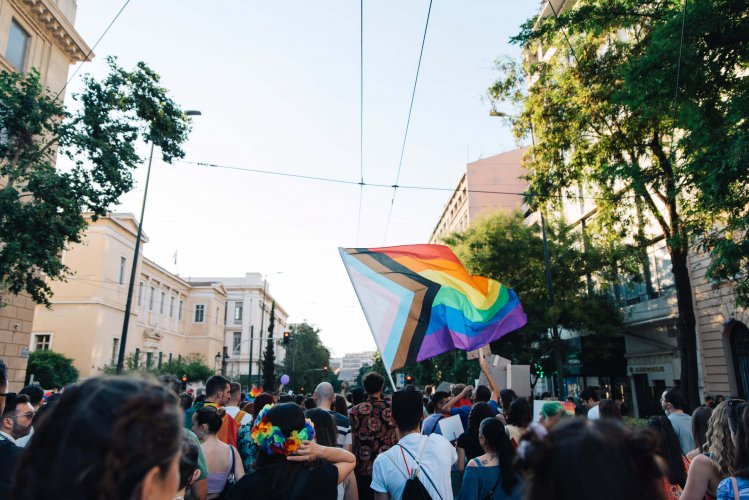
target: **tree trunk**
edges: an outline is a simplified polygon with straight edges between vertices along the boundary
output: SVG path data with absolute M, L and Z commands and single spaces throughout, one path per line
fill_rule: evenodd
M 687 249 L 681 248 L 669 248 L 672 262 L 672 271 L 675 279 L 679 317 L 678 322 L 679 335 L 678 335 L 681 364 L 680 388 L 687 400 L 690 409 L 696 408 L 700 403 L 698 387 L 698 369 L 697 352 L 696 321 L 691 283 L 689 273 L 687 258 Z
M 556 325 L 554 325 L 552 329 L 552 335 L 554 354 L 555 367 L 557 372 L 557 393 L 559 400 L 564 401 L 567 395 L 566 393 L 564 381 L 563 366 L 561 350 L 562 347 L 560 334 Z

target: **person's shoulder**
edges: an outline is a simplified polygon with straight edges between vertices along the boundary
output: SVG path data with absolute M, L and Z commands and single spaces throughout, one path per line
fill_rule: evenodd
M 5 439 L 0 439 L 0 459 L 7 460 L 13 460 L 17 458 L 21 453 L 24 449 Z
M 336 423 L 336 425 L 341 426 L 348 427 L 350 424 L 349 419 L 345 416 L 340 413 L 335 411 L 331 411 L 332 416 L 333 416 Z
M 261 498 L 271 493 L 269 490 L 270 482 L 266 471 L 253 471 L 242 476 L 231 489 L 228 499 L 236 499 L 247 498 L 251 496 L 259 495 L 258 498 Z

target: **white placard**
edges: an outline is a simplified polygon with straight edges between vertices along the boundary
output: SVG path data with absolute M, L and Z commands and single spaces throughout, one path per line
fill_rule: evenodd
M 453 416 L 441 419 L 438 424 L 443 437 L 444 437 L 450 441 L 458 440 L 457 439 L 464 431 L 462 421 L 459 415 L 453 415 Z

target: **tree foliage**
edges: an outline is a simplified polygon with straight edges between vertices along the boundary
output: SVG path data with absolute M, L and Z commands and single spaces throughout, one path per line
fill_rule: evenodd
M 749 62 L 749 24 L 745 2 L 733 0 L 584 0 L 557 15 L 530 19 L 513 40 L 534 55 L 540 46 L 549 57 L 528 57 L 522 67 L 506 60 L 498 64 L 503 76 L 488 91 L 494 102 L 509 102 L 522 107 L 520 117 L 511 119 L 518 137 L 533 133 L 535 141 L 526 159 L 531 184 L 528 200 L 533 206 L 560 204 L 560 192 L 570 201 L 582 192 L 596 197 L 598 233 L 613 238 L 632 238 L 644 243 L 664 234 L 672 261 L 679 309 L 679 341 L 682 365 L 681 381 L 693 406 L 697 401 L 696 323 L 687 258 L 690 247 L 698 244 L 713 256 L 710 275 L 717 279 L 735 278 L 740 301 L 747 303 L 747 265 L 749 254 L 746 233 L 749 222 L 749 169 L 745 168 L 749 157 L 749 77 L 746 70 Z M 641 221 L 652 221 L 657 231 L 642 234 Z
M 290 342 L 286 349 L 284 364 L 284 372 L 290 376 L 290 382 L 286 388 L 300 393 L 302 386 L 306 392 L 311 392 L 317 384 L 328 379 L 328 371 L 324 368 L 329 367 L 330 352 L 323 344 L 319 336 L 320 330 L 306 322 L 289 325 Z
M 268 392 L 272 392 L 275 388 L 276 384 L 275 375 L 275 357 L 274 340 L 275 316 L 275 300 L 272 303 L 269 322 L 267 343 L 262 364 L 263 372 L 263 389 Z
M 125 71 L 110 57 L 108 77 L 100 81 L 85 76 L 83 90 L 72 97 L 77 102 L 75 111 L 66 110 L 60 101 L 42 85 L 39 73 L 34 70 L 26 73 L 0 72 L 0 262 L 0 290 L 14 293 L 27 292 L 37 303 L 49 305 L 51 290 L 45 278 L 62 279 L 69 273 L 61 258 L 63 250 L 72 243 L 78 243 L 87 223 L 83 213 L 90 212 L 93 219 L 105 214 L 133 185 L 132 170 L 143 162 L 138 152 L 140 139 L 160 147 L 162 159 L 168 163 L 185 155 L 181 147 L 189 130 L 189 120 L 160 84 L 158 75 L 142 62 L 133 71 Z M 54 166 L 57 154 L 70 161 L 70 167 L 64 169 Z
M 156 376 L 163 375 L 171 375 L 181 379 L 186 376 L 188 382 L 199 381 L 205 381 L 211 376 L 215 374 L 214 370 L 207 365 L 204 357 L 198 353 L 194 353 L 182 358 L 177 357 L 165 362 L 159 367 L 157 362 L 154 361 L 150 367 L 147 366 L 143 356 L 140 356 L 137 363 L 134 354 L 130 353 L 125 357 L 122 375 L 144 374 L 148 374 Z M 102 373 L 108 375 L 117 375 L 115 363 L 101 368 Z
M 77 381 L 79 377 L 79 372 L 73 365 L 73 360 L 57 352 L 46 350 L 36 350 L 29 355 L 27 370 L 27 380 L 32 374 L 35 381 L 44 389 L 61 388 L 69 384 Z

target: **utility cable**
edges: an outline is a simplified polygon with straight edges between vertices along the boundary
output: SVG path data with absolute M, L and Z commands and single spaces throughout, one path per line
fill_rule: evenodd
M 364 76 L 363 53 L 363 7 L 364 0 L 360 0 L 360 137 L 359 152 L 360 174 L 360 183 L 359 202 L 357 222 L 356 243 L 358 247 L 359 244 L 361 225 L 364 179 L 363 178 L 363 88 Z

